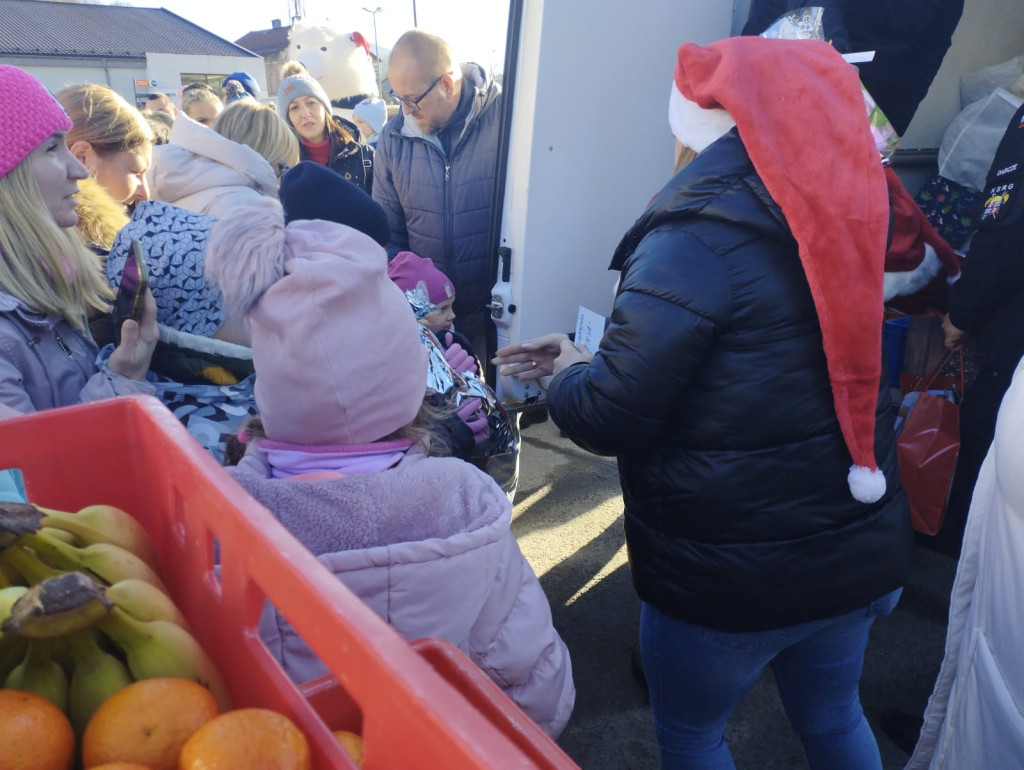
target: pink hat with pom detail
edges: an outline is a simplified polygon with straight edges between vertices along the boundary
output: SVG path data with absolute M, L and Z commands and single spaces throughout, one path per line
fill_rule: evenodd
M 20 68 L 8 65 L 0 65 L 0 177 L 5 176 L 23 161 L 52 134 L 71 129 L 72 123 L 63 108 L 46 88 L 34 77 Z
M 410 251 L 402 251 L 397 254 L 388 265 L 387 271 L 390 278 L 403 292 L 413 290 L 418 284 L 423 283 L 426 289 L 430 303 L 438 305 L 454 297 L 455 293 L 453 285 L 448 277 L 435 266 L 432 260 L 421 257 Z
M 294 220 L 285 225 L 281 203 L 267 197 L 233 210 L 214 224 L 208 241 L 205 265 L 206 276 L 221 288 L 231 316 L 248 319 L 256 377 L 255 397 L 267 436 L 272 440 L 299 445 L 369 444 L 377 441 L 414 421 L 426 394 L 428 353 L 420 341 L 420 330 L 403 293 L 386 275 L 386 251 L 369 236 L 349 226 L 322 220 Z

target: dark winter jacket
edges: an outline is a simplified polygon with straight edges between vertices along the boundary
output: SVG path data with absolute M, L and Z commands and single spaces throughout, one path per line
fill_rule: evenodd
M 879 503 L 863 505 L 852 497 L 846 478 L 852 462 L 836 417 L 817 314 L 793 238 L 781 212 L 767 192 L 733 129 L 673 178 L 623 239 L 612 263 L 623 273 L 609 326 L 592 363 L 571 366 L 552 380 L 546 397 L 553 421 L 576 443 L 598 454 L 617 455 L 625 505 L 625 532 L 634 584 L 641 598 L 671 616 L 729 632 L 757 631 L 835 616 L 860 608 L 902 584 L 909 567 L 913 537 L 896 464 L 892 419 L 881 386 L 876 417 L 875 455 L 889 486 Z
M 899 134 L 904 134 L 933 80 L 951 43 L 951 39 L 963 12 L 964 0 L 828 0 L 808 4 L 802 0 L 755 0 L 742 34 L 759 35 L 781 15 L 791 10 L 809 5 L 822 6 L 825 10 L 823 21 L 825 38 L 841 52 L 875 51 L 874 60 L 858 65 L 862 82 Z
M 343 142 L 332 136 L 330 142 L 330 159 L 327 165 L 329 168 L 360 187 L 368 194 L 372 193 L 373 179 L 374 149 L 358 141 L 360 136 L 358 128 L 352 123 L 338 116 L 331 116 L 332 120 L 343 127 L 354 139 L 348 142 Z M 312 160 L 307 149 L 300 140 L 300 161 Z
M 973 333 L 977 342 L 983 368 L 1008 373 L 1014 371 L 1024 352 L 1024 217 L 1024 107 L 1020 107 L 1012 119 L 996 153 L 983 196 L 984 206 L 978 220 L 978 230 L 972 238 L 968 255 L 963 264 L 961 278 L 949 289 L 949 319 L 957 328 Z
M 472 100 L 460 135 L 451 138 L 451 152 L 447 155 L 439 138 L 424 136 L 414 121 L 407 121 L 401 111 L 384 126 L 377 144 L 373 196 L 387 212 L 391 230 L 388 258 L 406 249 L 429 259 L 456 284 L 455 310 L 459 330 L 470 337 L 482 332 L 494 277 L 488 274 L 488 244 L 501 108 L 501 89 L 478 64 L 462 65 L 463 83 Z

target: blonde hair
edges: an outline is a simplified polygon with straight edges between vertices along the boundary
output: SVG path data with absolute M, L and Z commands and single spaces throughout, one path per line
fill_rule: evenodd
M 262 104 L 250 99 L 240 99 L 230 104 L 215 120 L 212 127 L 214 131 L 235 142 L 249 146 L 263 157 L 276 170 L 280 165 L 295 166 L 299 161 L 299 146 L 298 141 L 290 126 L 276 111 L 272 106 Z
M 110 88 L 93 84 L 68 86 L 54 94 L 74 123 L 67 135 L 67 142 L 69 146 L 78 141 L 87 141 L 94 151 L 102 155 L 111 155 L 126 151 L 135 152 L 144 150 L 155 141 L 154 132 L 141 113 Z
M 206 101 L 221 104 L 221 99 L 213 89 L 206 85 L 201 83 L 195 83 L 185 87 L 182 93 L 181 100 L 181 108 L 189 117 L 193 117 L 189 112 L 190 108 L 199 103 Z
M 99 257 L 85 246 L 75 227 L 62 228 L 51 217 L 39 191 L 30 156 L 0 179 L 0 286 L 35 312 L 62 315 L 76 330 L 85 331 L 88 311 L 106 311 L 113 294 L 103 273 Z

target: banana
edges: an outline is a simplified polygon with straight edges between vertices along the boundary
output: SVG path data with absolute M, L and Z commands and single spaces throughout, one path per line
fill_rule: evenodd
M 68 693 L 68 715 L 77 735 L 82 735 L 89 720 L 100 704 L 113 694 L 133 681 L 128 668 L 116 657 L 100 647 L 97 634 L 92 628 L 64 638 L 61 642 L 72 668 Z
M 86 545 L 106 543 L 118 546 L 132 553 L 145 562 L 155 571 L 159 571 L 159 563 L 151 540 L 142 525 L 128 513 L 116 507 L 107 505 L 94 505 L 83 508 L 76 513 L 71 513 L 44 508 L 36 506 L 42 515 L 41 526 L 59 529 L 71 534 Z
M 62 668 L 52 657 L 52 639 L 34 639 L 29 641 L 28 650 L 23 661 L 14 668 L 8 676 L 4 684 L 5 688 L 31 692 L 46 698 L 59 707 L 62 711 L 66 711 L 68 704 L 68 679 Z
M 5 548 L 12 544 L 20 537 L 25 534 L 38 531 L 42 525 L 42 515 L 34 506 L 23 503 L 0 503 L 0 549 Z
M 113 604 L 93 579 L 80 572 L 71 572 L 49 578 L 31 587 L 20 596 L 12 607 L 9 616 L 0 627 L 3 632 L 35 639 L 56 638 L 80 631 L 89 627 L 113 610 Z
M 36 554 L 29 549 L 19 544 L 15 544 L 0 552 L 0 563 L 19 575 L 30 584 L 38 583 L 50 577 L 54 577 L 64 573 L 63 571 L 52 567 L 40 561 Z
M 130 578 L 138 578 L 151 583 L 166 592 L 167 590 L 158 574 L 142 559 L 122 547 L 107 543 L 97 543 L 79 548 L 74 547 L 40 532 L 21 536 L 18 543 L 29 547 L 44 561 L 60 569 L 73 571 L 78 570 L 99 578 L 103 583 L 108 585 Z
M 25 581 L 19 572 L 3 558 L 3 551 L 0 551 L 0 588 L 4 588 L 14 586 L 24 585 Z
M 6 621 L 15 605 L 22 596 L 28 592 L 28 587 L 22 586 L 11 586 L 0 589 L 0 624 Z
M 86 544 L 78 540 L 75 535 L 64 530 L 53 527 L 44 526 L 40 528 L 39 532 L 55 538 L 69 545 L 77 547 Z
M 0 682 L 4 681 L 15 667 L 24 660 L 27 651 L 28 639 L 11 634 L 0 633 Z
M 208 688 L 214 696 L 223 712 L 231 709 L 231 703 L 226 686 L 213 662 L 190 633 L 174 623 L 162 620 L 146 621 L 136 620 L 116 606 L 110 614 L 96 624 L 124 653 L 130 672 L 135 680 L 163 677 L 179 677 L 193 680 Z
M 121 581 L 105 588 L 106 597 L 128 615 L 137 620 L 143 621 L 166 620 L 189 630 L 188 622 L 168 595 L 151 584 L 142 580 L 132 578 Z
M 27 641 L 12 634 L 7 634 L 0 632 L 0 681 L 5 680 L 11 670 L 21 662 L 25 657 Z M 0 589 L 0 622 L 6 621 L 18 599 L 28 591 L 28 587 L 20 586 L 13 586 Z

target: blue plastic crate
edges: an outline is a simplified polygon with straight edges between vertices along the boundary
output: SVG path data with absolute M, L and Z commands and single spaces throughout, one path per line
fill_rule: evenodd
M 903 368 L 909 325 L 910 315 L 897 318 L 885 321 L 883 329 L 884 341 L 888 364 L 889 380 L 891 386 L 900 387 L 900 374 Z

